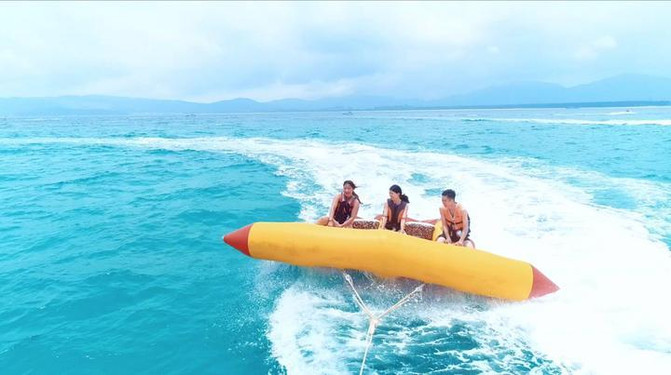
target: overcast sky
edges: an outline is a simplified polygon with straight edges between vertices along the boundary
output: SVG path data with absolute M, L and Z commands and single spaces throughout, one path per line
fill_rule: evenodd
M 436 99 L 508 82 L 535 80 L 571 86 L 627 72 L 671 77 L 671 3 L 562 3 L 558 2 L 538 3 L 413 3 L 333 3 L 218 3 L 97 2 L 49 3 L 1 3 L 0 8 L 0 97 L 80 95 L 95 94 L 187 100 L 206 102 L 243 97 L 264 101 L 285 98 L 313 99 L 349 95 L 381 95 L 402 98 Z

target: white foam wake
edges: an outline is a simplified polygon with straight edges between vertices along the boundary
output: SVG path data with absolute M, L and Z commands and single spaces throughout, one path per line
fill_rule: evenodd
M 636 114 L 636 112 L 628 110 L 626 111 L 618 111 L 608 112 L 607 115 L 615 116 L 624 115 L 631 115 Z
M 671 126 L 671 119 L 620 119 L 598 120 L 559 118 L 464 118 L 465 121 L 485 121 L 509 123 L 524 123 L 547 124 L 581 125 L 600 125 L 623 126 L 659 125 L 660 126 Z

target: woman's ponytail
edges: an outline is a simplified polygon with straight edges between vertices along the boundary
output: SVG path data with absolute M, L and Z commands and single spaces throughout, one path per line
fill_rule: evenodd
M 400 195 L 401 202 L 402 201 L 409 203 L 409 200 L 407 196 L 408 195 L 402 194 L 402 190 L 399 185 L 392 185 L 389 190 L 394 192 Z

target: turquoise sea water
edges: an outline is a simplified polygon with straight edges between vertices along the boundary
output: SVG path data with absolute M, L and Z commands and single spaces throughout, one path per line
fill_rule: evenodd
M 666 291 L 671 281 L 671 108 L 595 109 L 402 111 L 203 115 L 85 116 L 0 119 L 0 374 L 216 373 L 221 374 L 358 374 L 367 323 L 338 271 L 305 269 L 247 258 L 221 243 L 221 235 L 255 221 L 310 221 L 323 214 L 345 178 L 354 180 L 364 204 L 360 216 L 371 217 L 380 211 L 391 183 L 400 184 L 411 199 L 410 217 L 435 218 L 441 190 L 453 187 L 473 218 L 473 236 L 481 248 L 531 262 L 563 288 L 558 293 L 535 301 L 512 303 L 474 297 L 433 286 L 382 322 L 367 361 L 366 373 L 516 373 L 561 374 L 668 373 L 671 369 L 671 314 Z M 384 280 L 353 272 L 362 297 L 380 312 L 417 285 L 407 281 Z

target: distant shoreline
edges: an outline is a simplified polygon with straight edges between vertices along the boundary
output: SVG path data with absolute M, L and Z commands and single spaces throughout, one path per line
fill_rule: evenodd
M 479 109 L 543 109 L 564 108 L 568 109 L 573 108 L 608 108 L 647 107 L 662 107 L 671 106 L 671 101 L 623 101 L 619 102 L 583 102 L 561 103 L 522 104 L 504 105 L 476 105 L 454 106 L 443 106 L 421 107 L 401 106 L 379 107 L 374 108 L 374 110 L 440 110 Z
M 394 105 L 386 106 L 340 106 L 317 108 L 258 108 L 265 103 L 256 102 L 254 108 L 216 108 L 218 103 L 205 103 L 175 102 L 147 99 L 140 99 L 141 104 L 130 98 L 123 98 L 115 103 L 94 100 L 85 102 L 71 101 L 63 101 L 43 98 L 36 100 L 41 103 L 29 103 L 32 99 L 24 98 L 0 98 L 0 117 L 52 116 L 69 116 L 84 115 L 88 116 L 121 115 L 154 115 L 165 114 L 194 115 L 235 114 L 335 112 L 341 112 L 345 115 L 351 115 L 355 112 L 378 111 L 428 111 L 451 110 L 501 110 L 598 108 L 621 108 L 666 107 L 671 106 L 671 101 L 615 101 L 593 102 L 543 103 L 533 104 L 488 105 L 430 106 Z

